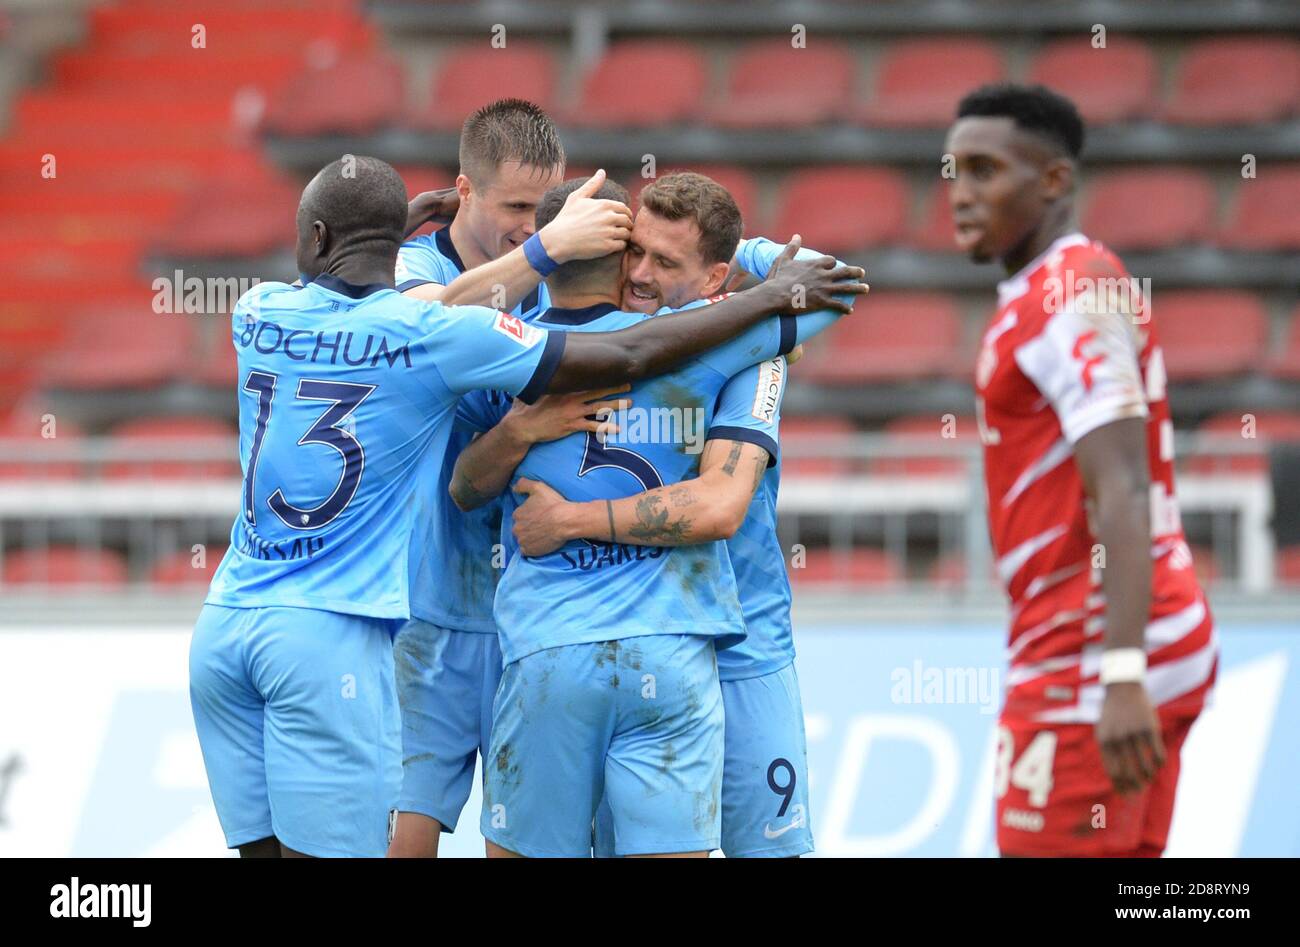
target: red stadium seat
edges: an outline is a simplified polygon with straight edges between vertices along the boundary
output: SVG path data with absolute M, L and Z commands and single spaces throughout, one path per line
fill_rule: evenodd
M 964 584 L 968 576 L 967 559 L 966 554 L 958 552 L 946 554 L 935 560 L 928 570 L 927 576 L 930 581 L 940 586 L 950 587 Z M 989 564 L 990 568 L 984 577 L 992 582 L 996 577 L 990 560 Z
M 1275 569 L 1277 578 L 1282 584 L 1296 586 L 1300 586 L 1300 545 L 1293 545 L 1278 550 L 1275 561 Z
M 112 430 L 110 443 L 119 449 L 129 448 L 144 455 L 140 460 L 114 460 L 105 464 L 104 475 L 106 479 L 134 479 L 237 478 L 240 474 L 236 450 L 236 432 L 228 423 L 205 417 L 160 417 L 128 422 Z
M 1173 93 L 1162 114 L 1170 122 L 1200 125 L 1241 125 L 1277 121 L 1293 115 L 1300 104 L 1300 44 L 1291 39 L 1268 37 L 1240 37 L 1207 40 L 1197 44 L 1186 53 L 1176 72 Z
M 52 387 L 80 390 L 125 387 L 148 387 L 164 383 L 175 375 L 177 362 L 193 349 L 198 318 L 203 315 L 179 313 L 156 312 L 147 305 L 83 310 L 72 322 L 71 339 L 44 364 L 43 375 L 45 382 Z
M 924 451 L 932 445 L 943 447 L 960 444 L 978 445 L 979 439 L 975 418 L 971 416 L 953 417 L 949 420 L 946 416 L 902 417 L 886 423 L 883 432 L 897 446 L 905 448 L 912 444 Z M 869 469 L 874 476 L 961 476 L 967 473 L 967 464 L 960 457 L 924 456 L 906 457 L 877 457 L 872 459 Z
M 808 48 L 794 49 L 788 38 L 752 43 L 740 51 L 731 66 L 725 95 L 706 112 L 710 124 L 729 128 L 792 127 L 816 125 L 842 118 L 848 110 L 855 80 L 855 63 L 846 48 L 832 41 L 816 41 Z
M 940 183 L 933 186 L 924 201 L 921 222 L 911 233 L 909 242 L 916 248 L 932 252 L 957 252 L 954 240 L 955 236 L 948 184 Z
M 1215 214 L 1215 193 L 1206 174 L 1195 170 L 1169 167 L 1120 171 L 1101 177 L 1091 186 L 1083 221 L 1083 232 L 1118 250 L 1150 250 L 1200 243 L 1210 236 Z
M 551 55 L 543 46 L 512 40 L 504 47 L 496 48 L 478 43 L 453 50 L 437 70 L 431 91 L 431 102 L 420 118 L 429 126 L 448 130 L 459 129 L 467 117 L 481 106 L 502 98 L 523 98 L 550 112 L 555 104 L 556 69 Z
M 828 415 L 820 417 L 808 417 L 790 416 L 782 418 L 780 428 L 783 455 L 782 466 L 784 475 L 819 477 L 843 476 L 855 472 L 859 465 L 850 457 L 833 453 L 834 445 L 844 443 L 856 433 L 855 426 L 845 418 Z
M 171 554 L 159 557 L 150 568 L 149 580 L 153 585 L 167 587 L 200 585 L 205 586 L 209 584 L 226 550 L 226 545 L 207 546 L 203 553 L 202 566 L 195 566 L 196 553 L 189 549 L 183 549 Z
M 744 231 L 746 235 L 762 233 L 763 229 L 760 221 L 756 219 L 758 204 L 758 187 L 751 173 L 742 167 L 731 165 L 697 165 L 689 167 L 657 168 L 657 177 L 662 177 L 675 171 L 684 170 L 693 171 L 707 176 L 726 188 L 738 205 L 744 220 Z M 658 178 L 644 178 L 638 172 L 625 182 L 632 199 L 633 212 L 639 209 L 639 196 L 642 190 Z M 576 176 L 570 173 L 565 176 L 571 178 Z
M 970 38 L 908 40 L 892 43 L 883 54 L 873 93 L 859 113 L 859 118 L 868 124 L 892 127 L 939 127 L 947 125 L 953 120 L 956 106 L 963 95 L 979 86 L 1002 80 L 1006 72 L 1002 56 L 996 47 L 982 40 Z
M 162 251 L 174 257 L 220 258 L 260 256 L 281 248 L 292 247 L 294 241 L 293 220 L 302 189 L 265 167 L 259 174 L 217 175 L 195 190 L 183 205 L 171 226 L 160 242 Z
M 1188 459 L 1187 469 L 1200 474 L 1211 475 L 1225 473 L 1250 473 L 1267 474 L 1270 467 L 1268 448 L 1273 443 L 1300 443 L 1300 413 L 1276 412 L 1232 411 L 1213 415 L 1196 430 L 1198 434 L 1214 435 L 1218 439 L 1258 446 L 1260 452 L 1253 454 L 1199 454 Z
M 405 101 L 404 77 L 398 63 L 379 56 L 348 58 L 321 69 L 310 69 L 301 73 L 288 82 L 267 111 L 265 128 L 284 136 L 342 133 L 364 134 L 395 122 L 403 112 Z
M 1279 166 L 1266 164 L 1258 168 L 1258 178 L 1241 180 L 1237 187 L 1234 206 L 1219 239 L 1225 246 L 1245 250 L 1300 251 L 1300 165 Z
M 1300 306 L 1290 315 L 1290 324 L 1287 328 L 1286 337 L 1282 350 L 1275 354 L 1269 364 L 1269 373 L 1275 377 L 1300 381 Z
M 1153 310 L 1169 379 L 1177 381 L 1202 379 L 1240 374 L 1254 370 L 1263 359 L 1268 328 L 1266 314 L 1258 298 L 1247 292 L 1218 290 L 1168 293 L 1156 297 Z
M 702 54 L 691 43 L 664 41 L 628 41 L 613 44 L 583 81 L 579 104 L 567 115 L 571 124 L 586 127 L 647 127 L 688 121 L 698 110 L 706 90 L 707 72 Z
M 127 583 L 127 569 L 123 556 L 111 550 L 82 549 L 76 547 L 57 546 L 46 549 L 21 549 L 5 554 L 1 574 L 5 585 L 46 585 L 69 586 L 85 585 L 103 588 L 120 588 Z
M 843 552 L 827 548 L 813 548 L 807 550 L 805 563 L 802 568 L 789 567 L 787 571 L 793 583 L 800 585 L 844 584 L 849 585 L 886 585 L 898 583 L 903 579 L 903 572 L 896 560 L 881 549 L 855 547 Z
M 847 252 L 901 240 L 904 234 L 909 200 L 907 188 L 902 175 L 893 169 L 863 166 L 830 166 L 796 171 L 789 176 L 782 189 L 772 235 L 784 239 L 796 233 L 802 234 L 804 246 L 831 253 Z
M 10 442 L 0 453 L 5 459 L 0 465 L 0 479 L 69 480 L 79 478 L 83 473 L 82 465 L 76 460 L 63 458 L 68 453 L 76 454 L 83 438 L 83 431 L 72 418 L 56 415 L 31 402 L 20 406 L 0 423 L 0 441 Z
M 961 319 L 953 300 L 945 294 L 916 292 L 873 292 L 856 311 L 807 345 L 805 358 L 792 369 L 798 377 L 811 381 L 831 384 L 882 383 L 948 375 L 962 360 L 960 356 Z
M 1067 96 L 1075 103 L 1085 121 L 1091 125 L 1104 125 L 1147 117 L 1158 94 L 1157 64 L 1150 48 L 1143 42 L 1123 37 L 1109 36 L 1103 48 L 1095 48 L 1089 39 L 1068 39 L 1049 43 L 1039 50 L 1029 69 L 1028 82 L 1045 85 Z

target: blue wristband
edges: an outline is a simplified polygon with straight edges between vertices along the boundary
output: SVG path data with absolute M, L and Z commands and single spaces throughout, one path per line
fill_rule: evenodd
M 537 273 L 544 278 L 549 275 L 560 265 L 550 257 L 545 250 L 539 235 L 535 233 L 525 241 L 523 248 L 528 262 Z

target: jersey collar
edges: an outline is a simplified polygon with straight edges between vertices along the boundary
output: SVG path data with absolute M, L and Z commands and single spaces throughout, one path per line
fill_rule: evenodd
M 619 311 L 616 305 L 609 303 L 600 303 L 592 306 L 576 309 L 567 309 L 554 306 L 541 315 L 540 320 L 546 322 L 559 325 L 580 325 L 589 323 L 609 313 Z
M 1076 231 L 1057 238 L 1044 251 L 1014 274 L 997 284 L 999 306 L 1027 292 L 1029 276 L 1041 266 L 1048 257 L 1057 252 L 1073 246 L 1087 244 L 1089 239 L 1080 232 Z
M 452 241 L 450 233 L 450 225 L 434 233 L 434 241 L 439 252 L 452 263 L 459 273 L 464 273 L 466 268 Z
M 351 283 L 331 274 L 323 273 L 310 281 L 329 291 L 355 299 L 359 299 L 384 290 L 392 290 L 394 287 L 378 283 L 360 285 Z

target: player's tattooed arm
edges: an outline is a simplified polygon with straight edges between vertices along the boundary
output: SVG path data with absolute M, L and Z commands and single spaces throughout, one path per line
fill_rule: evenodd
M 516 468 L 532 445 L 561 438 L 575 432 L 598 431 L 617 433 L 620 427 L 610 417 L 629 409 L 632 399 L 614 397 L 629 390 L 630 386 L 621 385 L 600 390 L 543 396 L 530 405 L 516 399 L 506 416 L 490 430 L 476 438 L 458 457 L 449 486 L 449 493 L 461 511 L 469 511 L 485 504 L 506 490 Z
M 837 263 L 832 257 L 794 259 L 798 246 L 793 241 L 773 268 L 767 280 L 752 288 L 710 305 L 647 320 L 615 332 L 569 333 L 561 359 L 547 391 L 564 391 L 654 377 L 733 338 L 765 318 L 778 314 L 849 313 L 853 306 L 835 296 L 854 297 L 868 292 L 862 268 Z
M 719 439 L 707 441 L 698 477 L 620 499 L 579 503 L 566 501 L 546 484 L 522 478 L 513 489 L 527 498 L 514 514 L 513 532 L 524 556 L 546 555 L 574 538 L 649 546 L 680 546 L 730 538 L 743 523 L 751 501 L 767 467 L 769 455 L 765 449 L 752 443 Z

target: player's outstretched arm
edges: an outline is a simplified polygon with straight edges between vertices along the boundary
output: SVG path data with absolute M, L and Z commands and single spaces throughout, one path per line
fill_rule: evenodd
M 517 398 L 501 421 L 466 447 L 458 457 L 449 486 L 449 494 L 463 512 L 481 506 L 505 491 L 518 465 L 532 445 L 558 439 L 575 432 L 610 430 L 617 432 L 618 426 L 607 420 L 610 413 L 625 411 L 632 405 L 631 399 L 610 397 L 627 391 L 631 386 L 624 385 L 601 390 L 542 396 L 532 406 Z
M 573 539 L 655 546 L 688 545 L 730 538 L 741 526 L 768 465 L 769 454 L 764 448 L 749 442 L 717 439 L 706 442 L 699 477 L 616 500 L 569 502 L 544 483 L 523 478 L 514 486 L 515 491 L 528 497 L 514 513 L 513 533 L 524 556 L 539 556 L 552 552 Z
M 1135 417 L 1108 423 L 1083 436 L 1074 446 L 1075 459 L 1088 496 L 1094 505 L 1097 539 L 1100 544 L 1102 584 L 1106 602 L 1102 681 L 1106 692 L 1096 732 L 1104 764 L 1117 792 L 1136 792 L 1152 780 L 1165 758 L 1158 719 L 1144 687 L 1145 657 L 1144 632 L 1150 611 L 1152 578 L 1149 483 L 1145 418 Z
M 711 305 L 646 320 L 628 328 L 608 333 L 569 333 L 563 355 L 546 391 L 553 393 L 636 381 L 666 373 L 683 362 L 726 342 L 767 317 L 783 313 L 800 314 L 803 320 L 823 326 L 852 311 L 852 299 L 869 291 L 862 268 L 838 263 L 828 255 L 800 260 L 793 257 L 799 246 L 792 242 L 763 283 Z M 749 360 L 757 361 L 784 353 L 772 351 Z
M 555 263 L 605 256 L 623 250 L 632 231 L 631 210 L 621 202 L 591 197 L 605 181 L 604 171 L 599 172 L 571 194 L 555 218 L 530 239 L 538 239 L 545 256 Z M 414 298 L 442 302 L 447 305 L 481 305 L 509 311 L 538 286 L 543 277 L 530 260 L 526 246 L 520 246 L 498 259 L 466 271 L 444 286 L 427 284 L 409 289 L 406 294 Z

